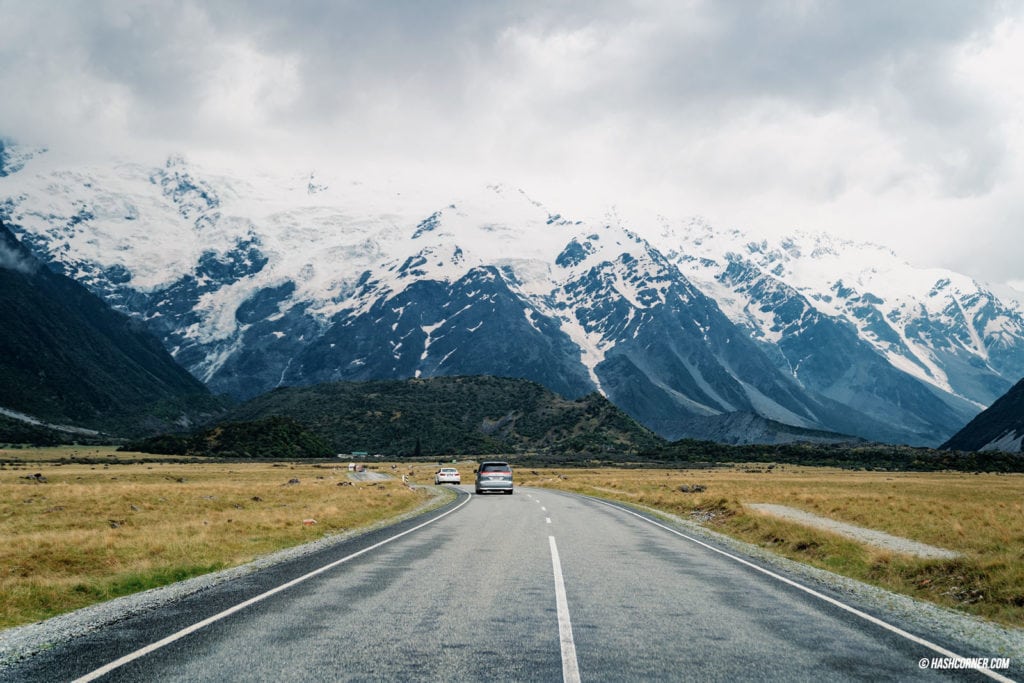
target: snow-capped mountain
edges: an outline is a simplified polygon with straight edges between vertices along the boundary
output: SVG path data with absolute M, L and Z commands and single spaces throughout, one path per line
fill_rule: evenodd
M 886 414 L 924 432 L 968 418 L 1003 394 L 1024 372 L 1024 317 L 1017 301 L 1003 300 L 971 278 L 947 270 L 914 268 L 884 247 L 834 239 L 826 235 L 800 233 L 777 242 L 751 241 L 737 231 L 717 231 L 697 220 L 680 227 L 663 226 L 661 240 L 686 247 L 669 252 L 684 274 L 715 297 L 732 320 L 747 329 L 784 371 L 788 371 L 805 386 L 882 419 Z
M 948 272 L 914 270 L 884 250 L 803 235 L 773 245 L 701 225 L 629 226 L 613 214 L 583 221 L 567 219 L 512 187 L 490 186 L 439 199 L 399 183 L 348 181 L 315 173 L 269 174 L 208 168 L 174 157 L 158 167 L 135 163 L 72 164 L 49 152 L 6 148 L 18 167 L 0 179 L 0 215 L 37 255 L 150 326 L 176 359 L 214 390 L 245 398 L 275 387 L 333 380 L 490 373 L 531 379 L 572 398 L 597 389 L 644 424 L 669 437 L 707 434 L 709 417 L 747 412 L 805 429 L 825 429 L 876 439 L 939 444 L 1010 385 L 1013 374 L 1024 375 L 1024 321 L 1020 312 L 967 278 Z

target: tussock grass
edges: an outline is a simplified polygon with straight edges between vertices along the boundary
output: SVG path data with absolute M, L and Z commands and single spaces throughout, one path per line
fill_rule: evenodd
M 544 486 L 640 504 L 701 522 L 711 528 L 771 550 L 781 555 L 885 588 L 1014 626 L 1024 627 L 1024 474 L 910 473 L 864 472 L 812 467 L 750 465 L 702 470 L 565 469 L 559 470 L 517 469 L 517 477 L 521 485 Z M 775 503 L 962 553 L 957 560 L 926 560 L 886 551 L 744 508 L 744 503 Z M 693 489 L 695 485 L 707 487 L 701 492 L 682 492 L 681 485 Z
M 43 452 L 9 450 L 1 454 L 0 480 L 0 628 L 42 619 L 96 602 L 247 562 L 270 552 L 348 530 L 357 529 L 413 509 L 427 500 L 426 492 L 410 490 L 398 478 L 377 482 L 349 482 L 346 463 L 306 464 L 232 462 L 228 463 L 169 463 L 95 464 L 59 464 L 69 453 L 47 449 Z M 134 460 L 136 455 L 120 453 L 121 461 Z M 107 457 L 102 451 L 89 456 Z M 317 524 L 302 523 L 313 518 Z

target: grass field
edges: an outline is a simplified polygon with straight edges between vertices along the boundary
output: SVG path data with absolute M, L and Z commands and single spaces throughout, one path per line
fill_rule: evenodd
M 891 473 L 764 465 L 702 470 L 603 469 L 517 470 L 517 484 L 550 487 L 638 504 L 702 522 L 710 528 L 769 549 L 784 556 L 892 590 L 1018 627 L 1024 626 L 1024 475 L 941 473 Z M 824 532 L 744 509 L 744 503 L 775 503 L 962 553 L 957 560 L 924 560 L 880 550 Z M 705 486 L 702 492 L 681 492 L 682 487 Z
M 190 462 L 162 464 L 147 456 L 119 453 L 107 448 L 0 450 L 0 628 L 31 622 L 104 600 L 247 562 L 261 555 L 328 535 L 365 527 L 416 508 L 430 499 L 426 492 L 409 490 L 398 477 L 381 482 L 350 482 L 346 463 L 311 464 Z M 422 466 L 413 470 L 413 481 L 431 483 L 434 468 Z M 86 464 L 62 464 L 73 457 L 91 461 Z M 145 462 L 125 464 L 140 457 Z M 395 474 L 409 474 L 408 467 Z
M 244 562 L 279 549 L 369 525 L 418 507 L 428 496 L 402 485 L 401 474 L 416 484 L 432 484 L 436 464 L 374 464 L 395 478 L 382 482 L 349 482 L 346 463 L 159 462 L 158 458 L 103 449 L 65 447 L 0 452 L 0 628 L 30 622 L 102 600 Z M 550 487 L 634 503 L 699 521 L 711 528 L 793 559 L 1015 627 L 1024 627 L 1024 475 L 865 472 L 789 466 L 748 466 L 697 470 L 516 468 L 517 485 Z M 963 553 L 957 560 L 923 560 L 871 548 L 835 535 L 744 509 L 744 503 L 776 503 Z M 458 463 L 464 484 L 472 484 L 473 462 Z

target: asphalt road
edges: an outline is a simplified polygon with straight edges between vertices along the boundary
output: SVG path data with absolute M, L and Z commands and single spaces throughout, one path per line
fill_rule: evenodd
M 944 657 L 927 646 L 827 601 L 835 596 L 813 595 L 734 557 L 663 528 L 640 516 L 590 499 L 538 489 L 518 489 L 515 495 L 464 496 L 445 509 L 196 595 L 162 610 L 130 619 L 50 650 L 5 673 L 10 680 L 70 680 L 94 675 L 105 681 L 152 681 L 531 680 L 636 681 L 859 680 L 990 680 L 978 672 L 920 669 L 919 660 Z M 990 656 L 958 649 L 957 643 L 938 643 L 961 656 Z

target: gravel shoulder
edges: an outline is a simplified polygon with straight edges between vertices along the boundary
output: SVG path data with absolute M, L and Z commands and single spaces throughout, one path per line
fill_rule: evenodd
M 831 532 L 882 549 L 929 559 L 956 559 L 962 555 L 959 553 L 893 535 L 887 533 L 842 522 L 783 505 L 771 504 L 755 504 L 747 503 L 745 507 L 804 525 Z

